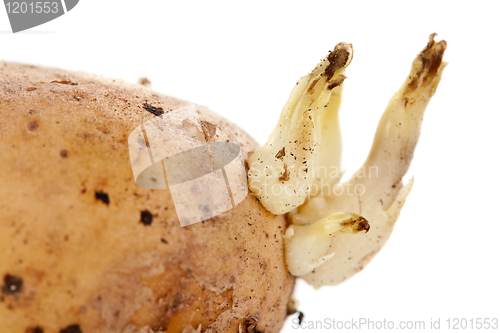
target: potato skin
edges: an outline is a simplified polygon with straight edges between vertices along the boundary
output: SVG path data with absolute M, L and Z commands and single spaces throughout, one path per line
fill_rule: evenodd
M 0 254 L 0 327 L 2 332 L 54 332 L 148 332 L 149 328 L 159 331 L 180 332 L 191 327 L 210 332 L 278 332 L 286 316 L 286 306 L 294 286 L 294 278 L 287 272 L 283 252 L 284 217 L 269 214 L 251 194 L 232 211 L 181 229 L 169 190 L 151 190 L 140 188 L 135 184 L 129 159 L 127 137 L 134 128 L 155 116 L 144 108 L 145 103 L 169 111 L 190 103 L 155 93 L 146 87 L 86 74 L 4 62 L 0 62 Z M 203 107 L 198 107 L 201 119 L 217 127 L 211 141 L 229 141 L 239 144 L 245 160 L 248 152 L 258 147 L 256 142 L 238 127 Z M 143 223 L 150 215 L 153 223 Z

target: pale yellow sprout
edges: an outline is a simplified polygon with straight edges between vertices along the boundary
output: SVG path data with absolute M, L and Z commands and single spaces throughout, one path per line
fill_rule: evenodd
M 288 227 L 285 234 L 286 258 L 287 267 L 290 273 L 295 276 L 302 276 L 313 271 L 335 255 L 332 249 L 332 243 L 335 237 L 341 234 L 351 234 L 363 231 L 368 232 L 370 225 L 364 218 L 356 214 L 337 213 L 309 225 L 292 225 Z
M 278 123 L 264 146 L 256 150 L 249 157 L 248 161 L 250 166 L 249 177 L 249 187 L 267 209 L 276 214 L 284 214 L 301 205 L 315 188 L 314 195 L 324 185 L 333 183 L 339 180 L 335 173 L 327 172 L 330 167 L 340 167 L 340 132 L 338 118 L 338 110 L 340 105 L 341 85 L 345 78 L 344 71 L 352 59 L 352 45 L 345 43 L 339 43 L 329 55 L 321 61 L 311 73 L 301 78 L 296 85 L 283 109 Z
M 435 42 L 433 33 L 427 45 L 414 60 L 410 73 L 399 90 L 390 101 L 379 123 L 370 153 L 362 167 L 348 182 L 314 196 L 306 196 L 294 194 L 285 196 L 281 199 L 272 194 L 263 198 L 258 196 L 264 206 L 274 212 L 285 212 L 284 203 L 291 203 L 298 207 L 289 212 L 288 219 L 291 224 L 286 233 L 285 251 L 288 269 L 293 275 L 300 276 L 316 288 L 325 285 L 335 285 L 347 279 L 364 268 L 387 241 L 413 183 L 413 179 L 404 186 L 402 180 L 410 165 L 419 136 L 423 115 L 428 103 L 435 92 L 446 64 L 441 60 L 447 45 L 445 41 Z M 275 167 L 282 165 L 271 155 L 274 142 L 283 143 L 285 153 L 290 147 L 284 143 L 302 135 L 301 131 L 281 125 L 289 120 L 283 117 L 265 147 L 261 148 L 255 156 L 265 166 Z M 368 233 L 346 233 L 344 229 L 330 233 L 333 227 L 338 227 L 339 216 L 346 218 L 348 216 L 368 221 L 371 227 Z M 338 157 L 327 161 L 322 140 L 316 140 L 315 152 L 303 158 L 309 158 L 308 165 L 321 165 L 320 156 L 328 167 L 338 167 Z M 292 149 L 308 151 L 310 146 L 303 141 L 296 144 Z M 318 120 L 312 128 L 321 127 L 322 118 L 314 116 L 313 109 L 311 117 Z M 329 147 L 340 146 L 340 135 L 337 140 L 329 143 Z M 311 184 L 319 179 L 306 178 L 301 182 Z M 319 138 L 328 136 L 321 131 Z M 280 140 L 275 140 L 278 132 Z M 325 178 L 326 183 L 333 180 Z M 329 133 L 330 139 L 335 136 Z M 250 188 L 255 192 L 255 186 Z

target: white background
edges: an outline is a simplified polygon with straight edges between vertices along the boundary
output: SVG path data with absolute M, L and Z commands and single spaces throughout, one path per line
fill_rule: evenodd
M 0 7 L 0 59 L 85 71 L 134 82 L 141 76 L 149 77 L 156 91 L 208 106 L 241 126 L 262 144 L 267 139 L 296 80 L 310 71 L 339 40 L 354 44 L 354 59 L 347 71 L 341 117 L 344 142 L 343 165 L 350 176 L 366 157 L 380 116 L 390 98 L 404 80 L 415 56 L 426 44 L 430 33 L 436 32 L 449 43 L 444 59 L 449 62 L 440 85 L 426 112 L 420 139 L 408 177 L 415 176 L 415 184 L 388 244 L 362 272 L 337 287 L 324 287 L 316 291 L 303 282 L 298 281 L 295 293 L 306 320 L 369 318 L 373 320 L 424 320 L 430 332 L 429 319 L 441 318 L 441 330 L 446 331 L 446 318 L 500 318 L 500 284 L 499 261 L 500 252 L 499 181 L 499 50 L 498 35 L 500 28 L 497 2 L 354 2 L 344 1 L 264 2 L 256 1 L 238 2 L 109 1 L 83 0 L 69 13 L 49 23 L 18 34 L 11 34 L 5 10 Z M 285 324 L 282 332 L 296 332 L 291 316 Z

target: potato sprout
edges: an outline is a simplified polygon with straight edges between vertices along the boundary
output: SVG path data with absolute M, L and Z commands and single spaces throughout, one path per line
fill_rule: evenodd
M 390 101 L 379 123 L 371 150 L 364 164 L 350 180 L 343 184 L 332 187 L 336 180 L 314 169 L 338 167 L 340 154 L 340 137 L 337 114 L 345 68 L 351 62 L 352 50 L 350 44 L 340 43 L 309 75 L 302 78 L 290 96 L 277 125 L 266 144 L 251 155 L 249 177 L 250 188 L 266 208 L 275 214 L 288 212 L 288 219 L 291 224 L 286 231 L 285 242 L 286 261 L 289 272 L 296 276 L 300 276 L 316 288 L 325 285 L 336 285 L 363 269 L 387 241 L 413 183 L 413 179 L 404 186 L 401 180 L 408 170 L 420 133 L 421 124 L 426 106 L 435 92 L 446 64 L 442 60 L 446 45 L 446 41 L 435 42 L 433 33 L 427 45 L 418 55 L 414 61 L 409 75 L 399 90 Z M 356 221 L 362 221 L 364 228 L 352 227 Z M 319 193 L 312 192 L 314 184 L 319 185 Z M 284 195 L 275 188 L 290 190 Z M 301 164 L 305 165 L 305 172 L 299 172 Z M 358 233 L 359 229 L 368 231 L 369 222 L 369 233 Z M 326 191 L 325 183 L 330 185 Z

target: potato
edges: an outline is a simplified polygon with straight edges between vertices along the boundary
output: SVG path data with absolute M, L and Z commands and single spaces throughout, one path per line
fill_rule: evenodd
M 170 191 L 142 189 L 135 184 L 130 163 L 127 138 L 134 128 L 155 117 L 154 113 L 171 111 L 190 103 L 152 92 L 148 87 L 81 73 L 4 62 L 0 62 L 0 185 L 0 286 L 0 331 L 9 333 L 140 332 L 158 331 L 175 332 L 198 330 L 209 332 L 278 332 L 286 316 L 288 302 L 294 286 L 294 278 L 287 271 L 284 259 L 283 236 L 286 225 L 284 217 L 270 214 L 251 193 L 235 208 L 223 214 L 186 227 L 180 227 Z M 248 152 L 259 147 L 251 137 L 235 125 L 203 107 L 197 106 L 208 141 L 233 142 L 239 145 L 245 161 Z

